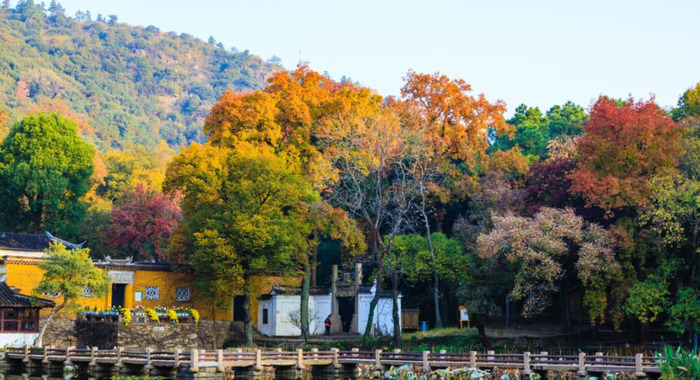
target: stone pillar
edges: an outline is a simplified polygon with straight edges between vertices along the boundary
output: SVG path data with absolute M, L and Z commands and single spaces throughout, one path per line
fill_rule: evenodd
M 430 351 L 423 351 L 422 354 L 422 367 L 423 371 L 427 374 L 429 374 L 431 369 L 430 366 L 429 357 Z
M 359 288 L 362 283 L 362 263 L 356 263 L 355 265 L 354 284 L 355 290 L 354 313 L 351 325 L 350 331 L 357 334 L 359 333 Z
M 532 373 L 530 361 L 530 352 L 524 352 L 523 357 L 523 368 L 522 373 L 523 377 L 528 377 Z
M 579 378 L 583 380 L 587 379 L 587 375 L 588 375 L 586 368 L 585 361 L 585 353 L 580 352 L 578 356 L 578 369 L 577 374 Z
M 330 330 L 331 334 L 334 334 L 342 332 L 342 326 L 341 319 L 339 314 L 339 310 L 337 296 L 338 269 L 338 265 L 333 265 L 332 270 L 331 305 L 331 321 L 332 321 Z M 325 316 L 324 319 L 325 322 Z

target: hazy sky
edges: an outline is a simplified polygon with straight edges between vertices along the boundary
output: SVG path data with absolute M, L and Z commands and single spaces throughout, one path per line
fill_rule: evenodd
M 509 113 L 520 103 L 546 108 L 570 100 L 587 107 L 600 94 L 622 97 L 648 98 L 653 92 L 661 106 L 673 106 L 682 92 L 700 80 L 700 1 L 589 0 L 525 1 L 382 1 L 348 0 L 344 1 L 194 0 L 58 0 L 71 16 L 78 10 L 90 10 L 94 19 L 97 14 L 116 14 L 121 22 L 144 26 L 155 25 L 162 30 L 188 33 L 206 40 L 210 35 L 226 46 L 249 51 L 266 59 L 277 54 L 286 68 L 293 68 L 301 58 L 319 72 L 328 71 L 335 80 L 345 75 L 385 95 L 398 93 L 402 85 L 402 78 L 410 68 L 418 72 L 441 72 L 451 77 L 465 79 L 476 92 L 484 92 L 489 100 L 502 99 L 508 103 Z

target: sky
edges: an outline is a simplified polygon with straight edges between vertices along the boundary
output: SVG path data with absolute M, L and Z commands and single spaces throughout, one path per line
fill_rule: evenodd
M 600 94 L 621 98 L 648 98 L 654 93 L 658 104 L 665 107 L 675 106 L 681 93 L 700 80 L 700 30 L 697 26 L 700 4 L 699 0 L 640 0 L 474 1 L 284 0 L 58 0 L 71 16 L 78 10 L 90 10 L 93 16 L 115 14 L 121 22 L 144 26 L 153 25 L 164 31 L 187 33 L 206 40 L 211 36 L 226 46 L 248 51 L 265 59 L 278 55 L 286 68 L 294 68 L 300 59 L 319 72 L 327 71 L 336 81 L 344 75 L 385 95 L 398 95 L 408 69 L 423 73 L 439 72 L 453 78 L 461 78 L 471 84 L 475 93 L 484 93 L 489 100 L 505 100 L 510 113 L 521 103 L 543 109 L 571 100 L 588 108 Z

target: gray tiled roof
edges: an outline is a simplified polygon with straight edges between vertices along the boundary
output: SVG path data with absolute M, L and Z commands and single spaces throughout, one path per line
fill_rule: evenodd
M 52 301 L 40 298 L 33 297 L 17 293 L 4 282 L 0 282 L 0 308 L 8 308 L 12 307 L 23 308 L 37 308 L 52 307 L 56 304 Z
M 82 248 L 84 243 L 77 244 L 66 241 L 56 237 L 47 232 L 43 234 L 31 234 L 9 233 L 3 233 L 0 236 L 0 249 L 30 251 L 43 251 L 48 248 L 52 242 L 57 242 L 61 243 L 70 249 Z

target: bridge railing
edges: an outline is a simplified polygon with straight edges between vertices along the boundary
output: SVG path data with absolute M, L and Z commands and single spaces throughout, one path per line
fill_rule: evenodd
M 95 348 L 85 349 L 45 347 L 11 347 L 5 346 L 6 357 L 13 360 L 21 359 L 25 362 L 33 360 L 52 361 L 62 360 L 93 364 L 100 363 L 123 363 L 133 365 L 165 365 L 180 368 L 189 368 L 194 371 L 201 366 L 216 367 L 221 370 L 235 365 L 256 367 L 294 364 L 300 366 L 309 365 L 348 364 L 373 364 L 377 366 L 404 364 L 418 365 L 429 368 L 462 366 L 492 368 L 517 368 L 526 373 L 532 370 L 574 370 L 580 372 L 592 371 L 597 372 L 608 370 L 637 373 L 658 372 L 656 357 L 639 354 L 632 356 L 606 355 L 600 352 L 590 355 L 582 353 L 574 355 L 550 354 L 546 352 L 534 353 L 496 353 L 492 351 L 460 353 L 437 352 L 403 352 L 399 350 L 389 351 L 361 351 L 357 349 L 340 351 L 335 349 L 327 351 L 312 350 L 283 351 L 279 349 L 272 351 L 216 350 L 212 351 L 200 350 L 125 350 L 120 348 L 99 350 Z

